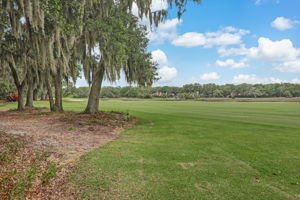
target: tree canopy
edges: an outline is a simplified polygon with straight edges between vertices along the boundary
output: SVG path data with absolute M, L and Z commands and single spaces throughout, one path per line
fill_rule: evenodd
M 0 0 L 0 66 L 1 74 L 9 74 L 19 94 L 18 105 L 19 110 L 24 109 L 24 96 L 26 96 L 26 106 L 32 107 L 35 94 L 40 93 L 44 95 L 46 91 L 52 111 L 63 111 L 62 98 L 62 85 L 71 81 L 74 82 L 82 72 L 91 87 L 88 106 L 85 112 L 92 113 L 98 112 L 99 97 L 102 81 L 106 79 L 113 82 L 119 79 L 123 72 L 128 83 L 133 83 L 143 86 L 150 86 L 156 78 L 156 64 L 151 62 L 151 57 L 147 50 L 148 40 L 146 27 L 139 24 L 139 18 L 147 17 L 151 24 L 157 25 L 166 18 L 168 14 L 167 10 L 151 11 L 152 0 L 123 0 L 119 1 L 81 0 Z M 184 11 L 188 0 L 168 0 L 168 4 L 177 8 L 179 18 Z M 138 17 L 134 16 L 131 12 L 134 3 L 138 8 Z M 199 0 L 193 2 L 200 2 Z

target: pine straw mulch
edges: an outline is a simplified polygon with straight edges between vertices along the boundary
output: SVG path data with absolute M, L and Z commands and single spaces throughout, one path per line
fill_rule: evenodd
M 13 199 L 76 199 L 73 194 L 78 193 L 68 187 L 67 180 L 68 175 L 83 154 L 103 146 L 112 140 L 118 137 L 121 130 L 126 127 L 133 125 L 137 121 L 125 114 L 114 112 L 103 112 L 95 115 L 79 114 L 71 112 L 59 113 L 51 113 L 47 110 L 43 109 L 35 109 L 22 112 L 12 111 L 0 111 L 0 200 Z

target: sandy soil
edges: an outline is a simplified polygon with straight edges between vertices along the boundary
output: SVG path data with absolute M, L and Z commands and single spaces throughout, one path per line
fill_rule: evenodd
M 106 144 L 119 136 L 120 131 L 125 127 L 133 124 L 135 120 L 131 120 L 129 116 L 119 113 L 103 113 L 95 115 L 78 114 L 72 113 L 50 113 L 46 110 L 34 110 L 22 112 L 12 111 L 2 111 L 0 113 L 0 132 L 4 132 L 9 135 L 12 135 L 16 137 L 25 138 L 26 142 L 26 151 L 30 149 L 35 152 L 48 152 L 47 161 L 57 163 L 60 170 L 57 175 L 58 178 L 54 179 L 47 187 L 37 187 L 39 191 L 31 192 L 30 197 L 37 199 L 73 199 L 72 195 L 64 196 L 66 188 L 65 183 L 68 171 L 74 167 L 81 156 L 87 152 L 94 150 Z

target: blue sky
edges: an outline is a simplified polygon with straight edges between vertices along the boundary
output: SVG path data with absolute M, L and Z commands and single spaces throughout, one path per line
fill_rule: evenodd
M 152 28 L 149 34 L 150 41 L 149 51 L 151 51 L 153 56 L 153 60 L 159 64 L 159 74 L 161 78 L 154 86 L 169 85 L 180 86 L 185 84 L 194 83 L 215 83 L 219 84 L 232 83 L 236 84 L 243 83 L 263 83 L 286 82 L 300 83 L 300 16 L 299 12 L 300 4 L 300 0 L 203 0 L 201 4 L 188 3 L 187 7 L 187 11 L 179 22 L 176 17 L 176 10 L 169 9 L 166 3 L 162 0 L 153 0 L 153 9 L 168 9 L 170 14 L 167 20 L 156 28 Z M 121 80 L 118 83 L 112 84 L 105 81 L 105 85 L 125 85 L 125 80 Z M 79 85 L 83 84 L 84 80 L 80 80 Z M 143 23 L 147 24 L 146 18 Z

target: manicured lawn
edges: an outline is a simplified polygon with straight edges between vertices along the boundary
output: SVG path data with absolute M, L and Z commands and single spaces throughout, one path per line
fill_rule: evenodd
M 103 148 L 89 153 L 82 158 L 78 167 L 71 176 L 71 184 L 79 190 L 83 191 L 79 199 L 184 199 L 231 199 L 253 200 L 258 199 L 264 200 L 275 199 L 300 199 L 300 103 L 262 103 L 214 102 L 169 102 L 147 101 L 127 101 L 111 100 L 101 102 L 102 109 L 128 112 L 132 115 L 138 117 L 139 121 L 136 126 L 124 132 L 121 137 Z M 74 102 L 68 101 L 64 102 L 66 110 L 82 111 L 86 102 Z M 37 106 L 47 106 L 45 102 L 37 102 Z

